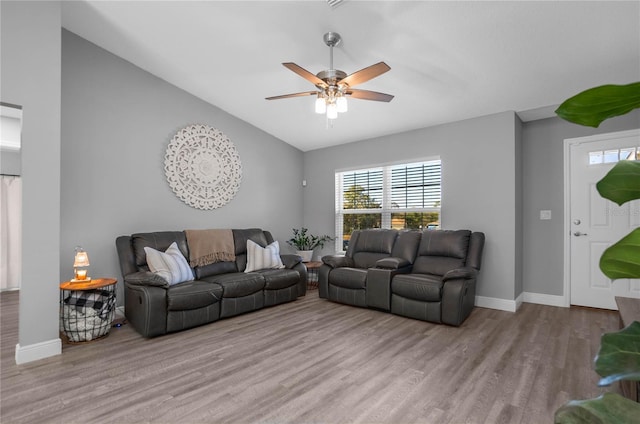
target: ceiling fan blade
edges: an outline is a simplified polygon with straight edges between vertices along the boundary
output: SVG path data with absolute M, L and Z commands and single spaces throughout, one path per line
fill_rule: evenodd
M 294 93 L 276 96 L 268 97 L 267 96 L 266 100 L 274 100 L 288 98 L 298 97 L 305 96 L 316 95 L 319 93 L 316 91 L 307 91 L 309 92 L 304 92 Z
M 352 89 L 348 89 L 346 94 L 352 97 L 365 100 L 369 100 L 386 102 L 390 102 L 394 97 L 393 95 L 377 92 L 366 90 Z
M 301 76 L 313 84 L 317 86 L 323 87 L 327 87 L 326 83 L 315 75 L 303 68 L 296 64 L 292 62 L 286 62 L 288 63 L 283 63 L 283 67 L 284 66 L 297 74 Z
M 380 75 L 392 69 L 384 62 L 380 62 L 375 64 L 361 70 L 355 72 L 349 75 L 339 82 L 344 83 L 351 87 L 363 83 Z

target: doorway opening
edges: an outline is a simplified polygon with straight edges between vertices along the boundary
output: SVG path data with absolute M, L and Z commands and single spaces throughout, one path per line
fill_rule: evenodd
M 18 290 L 21 284 L 22 266 L 22 194 L 21 143 L 22 121 L 22 108 L 19 106 L 0 102 L 0 291 Z

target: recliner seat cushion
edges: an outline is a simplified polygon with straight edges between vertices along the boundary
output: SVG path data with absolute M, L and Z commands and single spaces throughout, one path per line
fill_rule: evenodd
M 391 289 L 392 293 L 408 299 L 430 302 L 440 302 L 442 295 L 443 282 L 437 276 L 433 276 L 417 274 L 402 274 L 394 276 Z
M 222 298 L 223 288 L 217 284 L 200 281 L 192 281 L 174 285 L 167 289 L 167 310 L 172 311 L 178 311 L 196 309 L 208 306 L 217 302 Z
M 213 282 L 221 285 L 223 289 L 223 298 L 233 298 L 247 296 L 263 290 L 265 286 L 265 278 L 259 273 L 229 273 L 206 278 L 205 281 Z
M 264 277 L 265 283 L 264 289 L 268 290 L 276 290 L 290 287 L 296 285 L 300 279 L 300 275 L 297 271 L 290 269 L 280 269 L 276 270 L 266 270 L 256 271 Z
M 365 289 L 366 285 L 367 273 L 367 269 L 361 269 L 345 267 L 340 268 L 336 268 L 331 271 L 329 275 L 329 284 L 339 287 L 350 289 Z

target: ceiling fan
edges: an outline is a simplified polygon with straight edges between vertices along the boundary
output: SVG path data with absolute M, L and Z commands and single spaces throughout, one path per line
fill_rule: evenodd
M 267 97 L 266 100 L 273 100 L 313 95 L 317 96 L 315 107 L 316 113 L 325 114 L 328 119 L 336 119 L 338 112 L 347 112 L 347 101 L 345 97 L 349 96 L 357 99 L 389 102 L 395 97 L 388 94 L 366 90 L 351 88 L 370 80 L 392 69 L 386 63 L 380 62 L 348 75 L 343 70 L 333 69 L 333 48 L 341 42 L 341 36 L 335 32 L 327 32 L 323 38 L 325 43 L 330 49 L 330 65 L 328 70 L 322 71 L 315 75 L 296 64 L 292 62 L 283 63 L 284 66 L 309 81 L 316 86 L 317 90 Z

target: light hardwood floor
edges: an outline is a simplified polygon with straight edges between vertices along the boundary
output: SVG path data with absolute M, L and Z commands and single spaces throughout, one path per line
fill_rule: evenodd
M 593 397 L 600 393 L 592 363 L 598 348 L 601 333 L 617 329 L 617 313 L 584 308 L 558 308 L 525 303 L 516 314 L 476 307 L 470 318 L 459 328 L 422 322 L 375 311 L 337 304 L 319 298 L 315 289 L 304 298 L 183 332 L 144 340 L 129 326 L 113 328 L 107 338 L 80 345 L 63 344 L 63 355 L 17 366 L 14 359 L 17 340 L 18 292 L 5 292 L 0 295 L 1 346 L 0 371 L 0 423 L 226 423 L 551 423 L 554 410 L 569 399 Z

